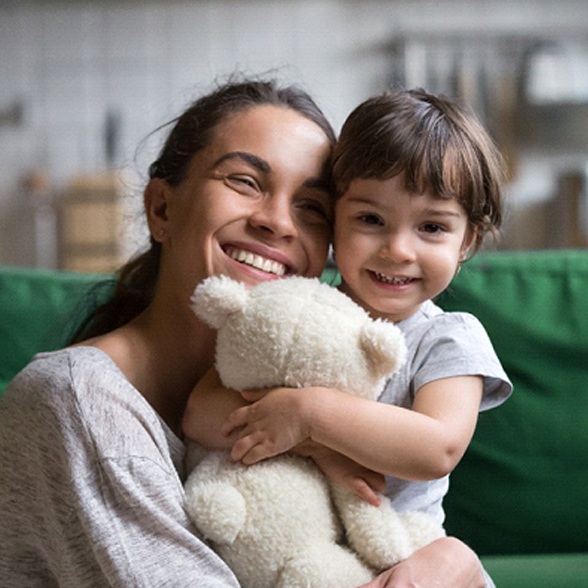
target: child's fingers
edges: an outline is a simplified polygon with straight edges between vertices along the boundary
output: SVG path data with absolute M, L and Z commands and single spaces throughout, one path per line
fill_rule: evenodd
M 243 399 L 249 402 L 255 402 L 263 398 L 268 393 L 269 389 L 262 389 L 260 390 L 243 390 L 239 392 Z
M 249 437 L 243 437 L 236 441 L 233 445 L 230 456 L 233 462 L 240 462 L 247 453 L 251 448 L 251 442 Z
M 365 481 L 375 492 L 380 493 L 384 493 L 386 484 L 386 479 L 384 475 L 378 472 L 370 470 L 366 470 L 362 477 L 363 477 Z
M 235 462 L 241 462 L 245 465 L 252 465 L 275 454 L 268 451 L 262 442 L 259 442 L 256 438 L 255 433 L 241 438 L 234 443 L 231 452 L 231 459 Z
M 224 436 L 228 437 L 237 429 L 243 427 L 247 424 L 248 420 L 248 407 L 241 407 L 232 412 L 228 417 L 226 421 L 221 428 L 221 432 Z
M 350 489 L 360 498 L 376 507 L 380 506 L 381 502 L 381 498 L 372 488 L 366 481 L 360 478 L 354 479 L 354 481 Z

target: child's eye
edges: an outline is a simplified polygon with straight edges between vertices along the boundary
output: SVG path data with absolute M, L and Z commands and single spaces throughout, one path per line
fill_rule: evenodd
M 439 225 L 434 223 L 428 223 L 424 225 L 423 224 L 422 230 L 427 233 L 432 234 L 437 234 L 443 232 L 444 229 Z

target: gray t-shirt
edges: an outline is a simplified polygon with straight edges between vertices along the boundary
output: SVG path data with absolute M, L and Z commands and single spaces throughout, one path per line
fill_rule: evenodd
M 484 377 L 483 395 L 480 410 L 492 408 L 504 402 L 512 392 L 512 386 L 497 357 L 487 333 L 477 318 L 467 313 L 447 313 L 430 301 L 426 301 L 417 313 L 396 324 L 404 334 L 408 350 L 407 360 L 403 366 L 387 383 L 378 401 L 411 409 L 418 390 L 429 382 L 444 378 L 469 375 L 479 375 Z M 448 490 L 449 480 L 448 476 L 431 481 L 410 481 L 387 476 L 386 494 L 399 512 L 417 510 L 431 514 L 442 525 L 444 518 L 442 500 Z
M 195 586 L 218 587 L 238 586 L 236 579 L 223 561 L 197 537 L 184 508 L 183 472 L 184 446 L 106 354 L 92 347 L 77 347 L 57 352 L 38 355 L 11 383 L 0 400 L 0 582 L 3 588 L 41 587 L 180 587 Z

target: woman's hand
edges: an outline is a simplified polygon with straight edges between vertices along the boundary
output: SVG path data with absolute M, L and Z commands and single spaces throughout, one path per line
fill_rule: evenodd
M 469 547 L 459 540 L 453 537 L 445 537 L 435 541 L 413 553 L 410 557 L 382 573 L 377 578 L 360 588 L 412 588 L 416 587 L 437 588 L 484 588 L 486 584 L 479 559 Z
M 289 388 L 277 388 L 270 391 L 242 392 L 244 399 L 254 402 L 231 413 L 222 428 L 222 434 L 229 436 L 238 430 L 237 440 L 232 446 L 231 459 L 250 465 L 262 460 L 288 451 L 307 439 L 309 435 L 307 408 L 314 388 L 295 389 Z

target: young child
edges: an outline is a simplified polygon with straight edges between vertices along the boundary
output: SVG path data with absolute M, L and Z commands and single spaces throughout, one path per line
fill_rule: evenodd
M 389 380 L 376 403 L 327 388 L 285 389 L 244 393 L 245 400 L 256 401 L 233 411 L 221 430 L 232 446 L 232 458 L 249 465 L 310 441 L 386 477 L 385 493 L 398 511 L 421 510 L 443 522 L 442 500 L 448 488 L 448 475 L 461 459 L 472 437 L 479 411 L 497 406 L 511 394 L 512 387 L 479 320 L 467 313 L 445 313 L 432 300 L 447 288 L 463 262 L 477 251 L 486 235 L 498 230 L 501 220 L 502 159 L 487 134 L 474 117 L 451 100 L 419 90 L 390 92 L 367 100 L 353 111 L 343 126 L 333 159 L 336 189 L 334 251 L 342 281 L 339 288 L 375 317 L 395 322 L 404 333 L 409 353 L 404 367 Z M 189 421 L 196 410 L 189 405 L 183 427 L 189 437 L 198 434 Z M 378 485 L 367 477 L 369 487 Z

